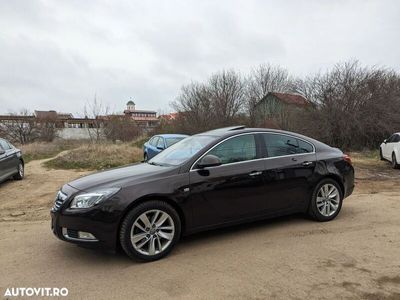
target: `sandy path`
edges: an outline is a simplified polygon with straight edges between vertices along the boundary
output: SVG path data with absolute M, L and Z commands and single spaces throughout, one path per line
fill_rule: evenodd
M 8 221 L 23 220 L 27 221 L 49 219 L 49 211 L 54 202 L 55 194 L 62 185 L 73 179 L 88 173 L 84 171 L 66 170 L 57 170 L 47 169 L 42 166 L 42 163 L 50 159 L 36 160 L 26 163 L 25 170 L 25 178 L 21 181 L 15 181 L 11 180 L 0 184 L 0 222 Z M 65 154 L 63 151 L 57 155 Z
M 2 271 L 0 275 L 0 295 L 4 294 L 6 287 L 68 287 L 70 299 L 163 299 L 167 298 L 188 299 L 218 299 L 222 298 L 249 299 L 400 299 L 400 188 L 397 174 L 388 180 L 360 178 L 354 195 L 345 200 L 342 212 L 335 221 L 327 223 L 314 222 L 298 216 L 288 217 L 199 234 L 184 239 L 170 256 L 157 262 L 144 264 L 131 261 L 122 254 L 115 255 L 81 248 L 58 240 L 51 234 L 48 213 L 54 193 L 61 184 L 84 173 L 71 171 L 43 171 L 39 162 L 32 162 L 29 166 L 26 181 L 20 182 L 11 181 L 0 187 L 0 197 L 2 204 L 2 216 L 18 221 L 4 221 L 0 223 L 0 263 Z M 5 206 L 11 213 L 14 208 L 26 211 L 26 216 L 12 217 L 3 212 Z M 35 196 L 26 200 L 26 191 Z M 3 200 L 6 195 L 10 201 Z

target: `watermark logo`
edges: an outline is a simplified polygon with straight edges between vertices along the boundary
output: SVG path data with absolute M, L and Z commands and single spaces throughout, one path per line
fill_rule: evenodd
M 4 297 L 33 297 L 31 296 L 40 297 L 57 297 L 64 296 L 62 297 L 68 296 L 68 289 L 64 287 L 60 288 L 52 287 L 54 288 L 46 287 L 10 287 L 12 288 L 7 288 L 5 292 Z

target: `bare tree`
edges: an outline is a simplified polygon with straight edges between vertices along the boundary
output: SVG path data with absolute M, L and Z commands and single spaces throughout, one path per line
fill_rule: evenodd
M 181 88 L 181 93 L 172 105 L 179 113 L 176 123 L 181 123 L 177 127 L 181 132 L 194 133 L 217 127 L 227 126 L 236 123 L 244 112 L 245 96 L 245 85 L 244 81 L 240 75 L 231 70 L 217 73 L 211 76 L 209 80 L 205 84 L 197 83 L 192 83 Z
M 289 74 L 288 70 L 279 66 L 274 66 L 270 64 L 261 64 L 261 65 L 253 69 L 247 79 L 247 88 L 246 92 L 247 104 L 247 111 L 250 117 L 250 121 L 251 125 L 256 125 L 254 116 L 257 103 L 270 92 L 290 92 L 293 88 L 294 80 Z
M 14 142 L 22 144 L 28 143 L 37 140 L 40 136 L 40 131 L 38 130 L 35 118 L 28 110 L 24 109 L 17 114 L 15 113 L 10 114 L 10 118 L 7 120 L 3 120 L 0 124 L 0 133 L 6 138 Z
M 347 148 L 375 147 L 382 139 L 400 125 L 398 116 L 400 112 L 400 93 L 399 76 L 394 71 L 383 69 L 362 67 L 357 60 L 339 64 L 324 74 L 318 74 L 303 81 L 298 81 L 296 89 L 315 104 L 316 109 L 309 112 L 307 116 L 303 115 L 303 122 L 301 130 L 332 145 Z
M 108 115 L 105 124 L 104 129 L 104 133 L 107 139 L 114 141 L 120 140 L 125 142 L 134 140 L 138 138 L 142 133 L 141 129 L 134 120 L 126 116 L 122 115 Z
M 109 112 L 109 107 L 104 105 L 101 101 L 97 100 L 96 94 L 92 102 L 87 102 L 84 107 L 84 112 L 85 118 L 90 118 L 92 119 L 89 126 L 87 126 L 88 133 L 91 140 L 97 142 L 104 138 L 104 125 L 105 117 Z

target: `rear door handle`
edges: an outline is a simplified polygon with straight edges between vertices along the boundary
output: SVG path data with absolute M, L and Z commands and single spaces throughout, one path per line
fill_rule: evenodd
M 309 166 L 313 164 L 314 163 L 310 161 L 306 161 L 301 164 L 304 166 Z
M 260 171 L 254 171 L 250 173 L 249 172 L 249 176 L 258 176 L 262 174 L 262 172 Z

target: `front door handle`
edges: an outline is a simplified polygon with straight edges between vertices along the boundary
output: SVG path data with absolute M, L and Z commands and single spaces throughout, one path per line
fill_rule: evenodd
M 258 176 L 262 174 L 262 172 L 260 171 L 254 171 L 250 173 L 249 172 L 249 176 Z
M 306 161 L 301 164 L 304 166 L 309 166 L 313 164 L 314 163 L 310 161 Z

